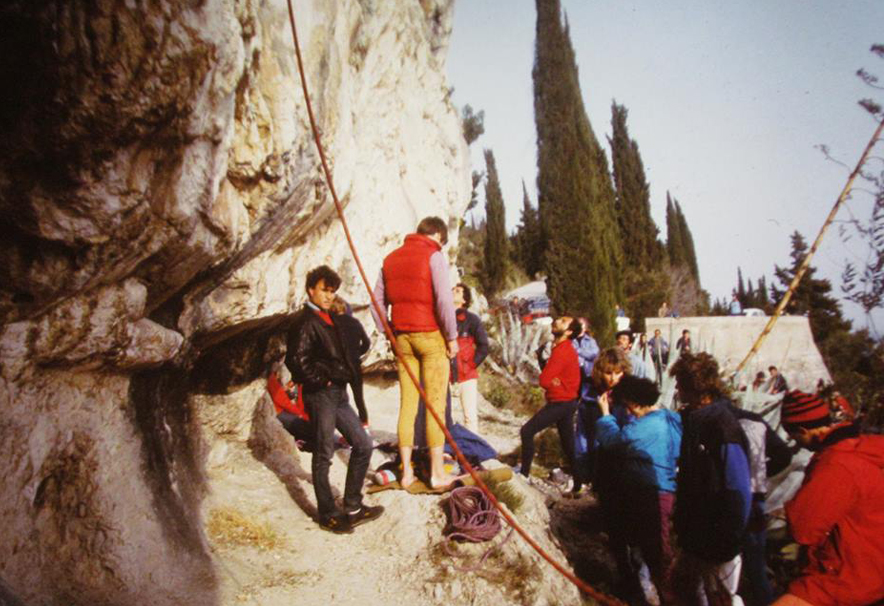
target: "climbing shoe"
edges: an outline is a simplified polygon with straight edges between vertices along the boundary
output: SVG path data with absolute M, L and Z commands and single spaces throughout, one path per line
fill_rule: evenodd
M 322 529 L 338 534 L 348 534 L 352 533 L 354 529 L 350 516 L 344 515 L 337 515 L 320 518 L 319 525 Z
M 347 515 L 350 527 L 353 528 L 359 525 L 376 519 L 382 515 L 385 510 L 383 506 L 368 506 L 364 505 L 358 510 Z

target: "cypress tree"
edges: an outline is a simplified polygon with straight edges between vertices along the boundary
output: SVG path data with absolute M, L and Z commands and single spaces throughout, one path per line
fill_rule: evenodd
M 741 305 L 745 305 L 746 296 L 746 292 L 740 266 L 738 268 L 737 298 Z
M 756 295 L 751 278 L 747 280 L 745 303 L 740 303 L 745 307 L 756 307 Z
M 626 123 L 628 112 L 627 108 L 612 102 L 612 136 L 608 139 L 612 152 L 613 177 L 615 189 L 615 207 L 621 241 L 623 246 L 625 268 L 630 269 L 641 270 L 659 267 L 662 261 L 657 254 L 656 240 L 658 231 L 651 215 L 649 185 L 647 181 L 637 143 L 629 137 Z
M 671 266 L 675 267 L 680 266 L 685 264 L 684 246 L 682 240 L 680 223 L 677 216 L 676 211 L 669 192 L 667 192 L 666 220 L 667 232 L 667 239 L 666 246 L 667 252 Z
M 567 24 L 562 24 L 560 2 L 556 0 L 536 0 L 537 17 L 535 59 L 533 70 L 535 114 L 538 148 L 538 206 L 549 297 L 558 312 L 583 313 L 590 317 L 597 335 L 602 343 L 611 340 L 614 326 L 612 309 L 622 296 L 621 274 L 622 252 L 614 210 L 614 196 L 606 156 L 594 134 L 585 111 L 578 79 L 578 72 Z
M 532 205 L 523 179 L 523 204 L 520 223 L 517 229 L 516 239 L 519 264 L 527 274 L 532 277 L 542 269 L 542 250 L 538 212 Z
M 766 278 L 763 276 L 758 279 L 757 291 L 758 295 L 758 306 L 764 309 L 770 304 L 769 295 L 766 283 Z
M 506 271 L 507 241 L 505 226 L 505 209 L 493 152 L 489 149 L 484 149 L 487 176 L 485 187 L 485 194 L 486 234 L 484 252 L 484 263 L 483 280 L 486 294 L 491 295 L 499 291 L 503 285 Z
M 682 245 L 684 252 L 684 260 L 699 287 L 700 283 L 698 266 L 693 238 L 679 203 L 676 199 L 674 203 L 679 226 L 679 231 Z

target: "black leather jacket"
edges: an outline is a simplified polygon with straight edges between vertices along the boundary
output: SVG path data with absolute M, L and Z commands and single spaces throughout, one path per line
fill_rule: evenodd
M 344 385 L 352 380 L 355 374 L 351 364 L 347 359 L 338 326 L 329 326 L 313 309 L 306 305 L 294 316 L 288 332 L 285 363 L 292 375 L 293 382 L 301 384 L 306 392 L 313 392 L 326 388 L 330 382 L 340 385 Z

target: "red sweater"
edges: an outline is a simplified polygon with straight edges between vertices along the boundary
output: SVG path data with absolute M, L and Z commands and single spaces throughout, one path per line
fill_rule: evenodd
M 546 398 L 548 402 L 564 402 L 577 399 L 581 380 L 580 368 L 577 353 L 570 340 L 566 339 L 554 347 L 550 357 L 539 378 L 539 384 L 546 392 Z M 554 385 L 553 380 L 559 378 L 560 384 Z
M 840 440 L 815 454 L 808 467 L 803 485 L 792 500 L 786 504 L 786 514 L 793 536 L 798 543 L 808 546 L 810 563 L 801 576 L 789 585 L 789 592 L 816 606 L 854 606 L 872 604 L 884 597 L 884 436 L 863 435 Z

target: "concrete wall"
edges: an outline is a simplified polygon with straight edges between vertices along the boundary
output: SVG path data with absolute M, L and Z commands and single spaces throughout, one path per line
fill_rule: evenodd
M 802 316 L 784 316 L 779 319 L 759 351 L 741 372 L 739 382 L 750 384 L 756 373 L 762 369 L 767 376 L 767 368 L 773 364 L 784 374 L 791 388 L 813 391 L 820 377 L 830 383 L 831 377 L 815 344 L 807 318 Z M 727 375 L 731 374 L 749 351 L 769 319 L 768 317 L 709 317 L 649 318 L 645 320 L 649 337 L 659 328 L 674 352 L 669 361 L 673 361 L 675 344 L 684 329 L 691 330 L 693 351 L 704 351 L 713 355 Z

